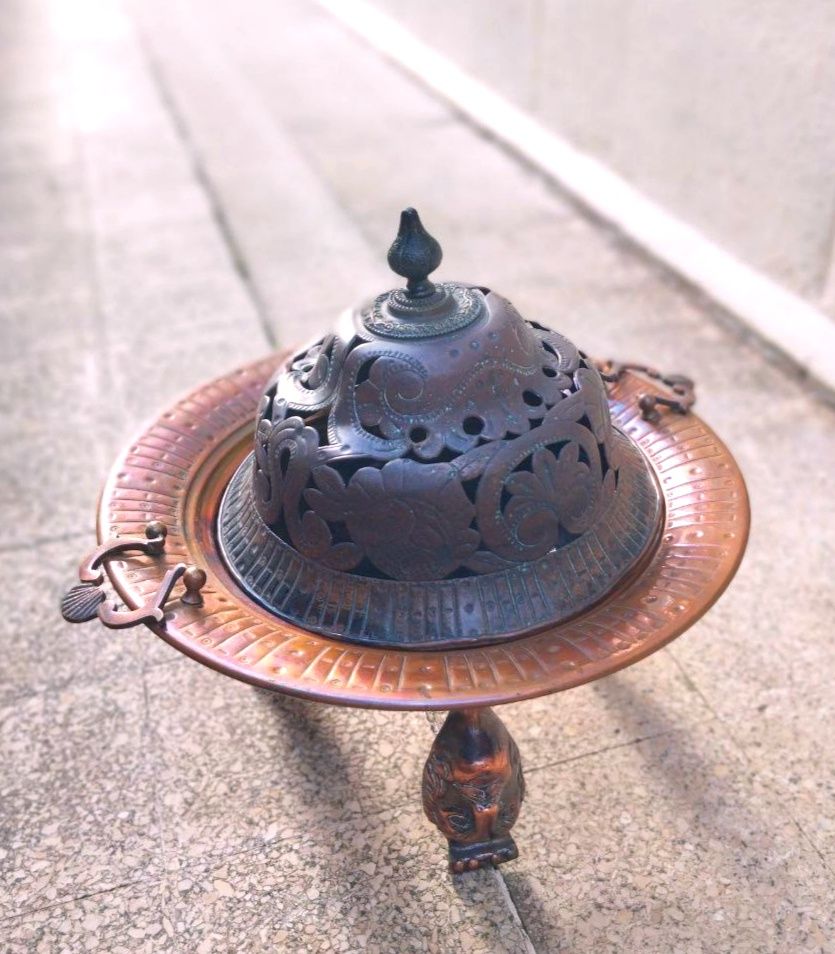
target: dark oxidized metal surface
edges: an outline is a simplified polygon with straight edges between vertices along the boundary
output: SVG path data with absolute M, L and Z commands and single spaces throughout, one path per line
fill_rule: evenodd
M 252 503 L 251 457 L 239 467 L 224 495 L 220 518 L 220 538 L 226 562 L 242 586 L 267 609 L 311 630 L 367 644 L 425 647 L 496 641 L 566 619 L 591 606 L 624 577 L 652 542 L 661 516 L 660 498 L 641 451 L 618 435 L 620 464 L 618 490 L 587 532 L 559 549 L 553 549 L 535 560 L 483 575 L 432 581 L 382 579 L 341 573 L 296 551 L 264 524 Z M 424 496 L 412 505 L 407 525 L 385 512 L 387 504 L 384 468 L 377 495 L 369 491 L 364 498 L 374 506 L 356 520 L 384 520 L 384 528 L 391 533 L 389 547 L 409 549 L 412 536 L 428 532 L 426 525 L 433 517 L 440 533 L 467 532 L 472 513 L 455 506 L 444 507 L 444 490 L 461 489 L 456 484 L 424 485 Z
M 638 561 L 656 533 L 660 516 L 660 494 L 640 453 L 612 428 L 605 388 L 597 369 L 562 335 L 524 320 L 508 301 L 487 289 L 430 282 L 428 272 L 440 262 L 441 246 L 425 232 L 414 210 L 406 210 L 388 262 L 409 281 L 407 288 L 391 291 L 356 313 L 350 330 L 327 336 L 289 361 L 269 384 L 258 411 L 253 455 L 236 472 L 223 503 L 219 541 L 233 575 L 266 608 L 311 630 L 374 645 L 437 646 L 497 640 L 569 618 L 601 599 Z
M 449 709 L 498 704 L 571 688 L 638 661 L 684 631 L 713 604 L 734 574 L 745 548 L 750 517 L 744 483 L 731 455 L 709 427 L 696 416 L 661 409 L 658 421 L 644 420 L 637 403 L 643 393 L 663 393 L 654 382 L 627 371 L 611 388 L 610 405 L 614 424 L 640 448 L 662 489 L 665 513 L 661 536 L 642 564 L 609 598 L 572 620 L 511 641 L 488 646 L 435 650 L 363 647 L 310 632 L 276 617 L 239 589 L 220 557 L 213 531 L 223 490 L 251 447 L 253 414 L 268 378 L 283 359 L 274 356 L 208 384 L 171 408 L 140 436 L 116 462 L 104 488 L 99 511 L 99 538 L 140 535 L 149 519 L 161 520 L 168 529 L 165 552 L 158 557 L 127 554 L 106 566 L 112 582 L 130 607 L 138 607 L 157 592 L 167 570 L 181 561 L 207 569 L 202 607 L 172 601 L 165 607 L 165 624 L 150 627 L 178 649 L 219 671 L 257 685 L 331 703 L 401 709 Z M 313 590 L 309 596 L 315 605 L 324 594 Z

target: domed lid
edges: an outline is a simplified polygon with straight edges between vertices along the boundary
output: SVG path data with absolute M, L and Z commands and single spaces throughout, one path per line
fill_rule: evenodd
M 220 544 L 230 570 L 249 593 L 276 614 L 312 630 L 363 643 L 419 646 L 502 640 L 566 619 L 605 597 L 635 565 L 658 529 L 661 509 L 656 485 L 638 448 L 612 427 L 605 386 L 593 364 L 562 335 L 522 318 L 509 302 L 486 287 L 429 280 L 443 254 L 413 209 L 407 209 L 388 257 L 390 266 L 408 282 L 352 312 L 348 329 L 327 335 L 295 356 L 269 383 L 257 413 L 254 451 L 239 467 L 224 495 L 219 521 Z

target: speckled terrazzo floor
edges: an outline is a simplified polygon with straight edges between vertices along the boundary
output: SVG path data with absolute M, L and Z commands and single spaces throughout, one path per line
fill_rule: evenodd
M 791 374 L 727 331 L 721 319 L 347 34 L 312 3 L 215 0 L 71 3 L 13 0 L 2 9 L 0 177 L 0 470 L 2 602 L 0 621 L 0 950 L 12 952 L 495 952 L 832 952 L 835 843 L 832 639 L 835 417 Z M 449 878 L 443 843 L 420 813 L 418 776 L 437 721 L 420 715 L 336 710 L 271 696 L 205 671 L 144 632 L 67 627 L 57 616 L 57 599 L 91 540 L 97 486 L 113 453 L 151 413 L 211 375 L 328 326 L 342 306 L 389 284 L 383 257 L 399 208 L 416 204 L 444 243 L 447 277 L 485 281 L 510 296 L 525 315 L 557 326 L 594 354 L 638 358 L 697 378 L 700 410 L 732 448 L 749 480 L 754 518 L 749 554 L 730 592 L 691 633 L 636 668 L 571 693 L 501 710 L 524 752 L 529 795 L 515 832 L 522 857 L 499 871 Z

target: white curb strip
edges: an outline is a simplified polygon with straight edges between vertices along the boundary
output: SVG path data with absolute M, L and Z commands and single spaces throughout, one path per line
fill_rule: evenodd
M 802 367 L 823 386 L 835 392 L 835 321 L 795 294 L 739 260 L 698 231 L 651 200 L 602 163 L 579 150 L 478 81 L 365 0 L 318 0 L 320 5 L 390 59 L 396 62 L 467 116 L 541 170 L 575 198 L 681 276 Z

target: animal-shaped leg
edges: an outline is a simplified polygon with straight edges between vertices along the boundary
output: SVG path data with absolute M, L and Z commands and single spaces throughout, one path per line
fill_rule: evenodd
M 502 721 L 488 708 L 456 710 L 450 712 L 435 740 L 424 769 L 422 789 L 424 812 L 449 840 L 450 870 L 457 873 L 511 860 L 517 857 L 519 851 L 509 833 L 518 816 L 525 788 L 518 748 Z

